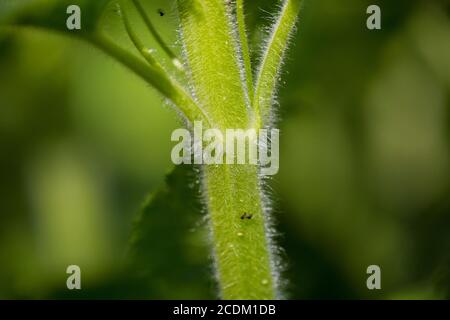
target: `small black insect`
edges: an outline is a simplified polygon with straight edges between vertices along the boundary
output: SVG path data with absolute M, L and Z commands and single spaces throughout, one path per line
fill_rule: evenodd
M 158 9 L 158 12 L 161 17 L 165 15 L 165 13 L 162 9 Z
M 241 215 L 241 217 L 239 218 L 244 219 L 251 219 L 253 216 L 253 214 L 249 214 L 245 212 Z

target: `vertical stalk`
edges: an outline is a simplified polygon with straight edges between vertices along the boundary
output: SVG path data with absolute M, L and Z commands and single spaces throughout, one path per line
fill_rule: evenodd
M 212 235 L 216 265 L 216 275 L 220 284 L 221 296 L 225 299 L 276 299 L 276 286 L 271 265 L 271 257 L 269 245 L 266 235 L 265 218 L 262 194 L 257 167 L 252 165 L 209 165 L 204 167 L 204 188 L 206 192 L 208 209 L 210 214 Z
M 177 0 L 180 25 L 180 31 L 183 43 L 186 62 L 189 70 L 191 86 L 200 105 L 210 117 L 213 125 L 222 130 L 228 128 L 247 128 L 250 109 L 248 102 L 245 83 L 241 83 L 243 79 L 240 60 L 238 54 L 238 40 L 234 31 L 230 15 L 225 0 Z
M 265 235 L 265 226 L 258 168 L 256 165 L 232 164 L 222 165 L 205 165 L 203 171 L 204 176 L 203 187 L 210 217 L 211 234 L 215 257 L 216 271 L 222 298 L 227 299 L 275 299 L 275 286 L 272 274 L 268 242 Z M 213 126 L 223 132 L 227 129 L 249 129 L 251 121 L 249 103 L 247 97 L 244 68 L 239 58 L 239 39 L 234 31 L 226 0 L 177 0 L 186 63 L 190 72 L 192 87 L 200 104 L 211 118 Z
M 253 102 L 253 95 L 254 95 L 252 70 L 248 40 L 247 34 L 245 26 L 244 4 L 244 0 L 236 0 L 236 13 L 237 23 L 240 41 L 241 47 L 241 51 L 246 77 L 246 83 L 249 97 L 251 105 Z
M 173 103 L 177 111 L 181 113 L 188 121 L 192 123 L 196 120 L 202 120 L 209 126 L 210 120 L 203 110 L 198 105 L 180 84 L 176 80 L 172 78 L 161 68 L 156 65 L 147 64 L 143 61 L 119 46 L 101 33 L 96 33 L 85 39 L 89 42 L 124 65 L 146 81 Z
M 282 67 L 284 55 L 288 46 L 289 40 L 295 28 L 296 23 L 301 6 L 302 0 L 284 0 L 284 3 L 270 34 L 265 47 L 258 70 L 255 88 L 255 94 L 253 102 L 253 108 L 259 123 L 256 124 L 257 127 L 261 127 L 267 124 L 269 118 L 270 118 L 279 78 L 279 73 Z

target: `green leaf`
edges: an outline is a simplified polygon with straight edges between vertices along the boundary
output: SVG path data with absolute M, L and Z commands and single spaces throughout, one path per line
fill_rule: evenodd
M 149 198 L 135 224 L 133 231 L 129 256 L 132 262 L 129 268 L 132 283 L 136 284 L 139 289 L 135 288 L 134 292 L 143 291 L 145 298 L 164 299 L 208 299 L 213 298 L 213 279 L 210 265 L 207 241 L 208 237 L 200 197 L 198 175 L 188 166 L 178 166 L 167 176 L 165 185 Z
M 68 17 L 67 11 L 67 7 L 71 5 L 79 5 L 82 15 L 81 19 L 82 23 L 82 28 L 78 31 L 69 31 L 73 34 L 80 33 L 90 33 L 95 31 L 99 20 L 105 7 L 110 0 L 20 0 L 10 1 L 3 1 L 0 5 L 0 23 L 2 24 L 49 28 L 55 30 L 69 32 L 65 24 Z

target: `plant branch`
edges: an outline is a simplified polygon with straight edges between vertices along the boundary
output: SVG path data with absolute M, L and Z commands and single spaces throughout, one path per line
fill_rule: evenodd
M 249 106 L 241 69 L 240 60 L 238 54 L 238 45 L 226 2 L 222 0 L 177 0 L 181 34 L 184 46 L 185 55 L 190 71 L 191 84 L 199 101 L 218 129 L 233 128 L 246 128 L 249 124 Z
M 245 69 L 246 79 L 246 83 L 249 97 L 251 105 L 253 102 L 253 96 L 254 94 L 252 69 L 250 56 L 250 52 L 248 43 L 248 39 L 246 29 L 244 10 L 244 0 L 237 0 L 236 5 L 236 11 L 238 28 L 240 40 L 242 56 Z
M 142 18 L 143 19 L 146 26 L 149 31 L 166 54 L 168 55 L 172 62 L 174 66 L 183 71 L 183 67 L 180 61 L 177 57 L 169 47 L 164 41 L 152 23 L 144 8 L 139 0 L 132 0 L 133 3 Z
M 148 63 L 156 68 L 163 68 L 159 63 L 153 56 L 150 52 L 150 49 L 145 47 L 143 43 L 138 36 L 132 27 L 129 19 L 127 10 L 126 5 L 126 1 L 122 0 L 119 6 L 120 11 L 122 19 L 127 33 L 134 45 L 141 55 L 146 59 Z
M 217 278 L 220 285 L 221 297 L 225 299 L 274 299 L 278 297 L 276 270 L 273 261 L 273 256 L 267 232 L 267 223 L 262 198 L 262 192 L 258 172 L 258 167 L 251 165 L 226 164 L 222 165 L 208 165 L 204 167 L 204 183 L 207 199 L 215 258 Z
M 279 75 L 283 62 L 284 54 L 288 46 L 290 36 L 294 30 L 300 8 L 301 0 L 285 0 L 283 6 L 267 42 L 258 71 L 253 108 L 258 119 L 257 127 L 262 127 L 268 121 L 275 96 L 278 82 Z
M 162 69 L 148 64 L 114 43 L 106 37 L 99 33 L 94 33 L 86 39 L 91 43 L 130 69 L 135 73 L 145 80 L 164 96 L 172 102 L 187 120 L 192 123 L 197 120 L 201 120 L 209 124 L 209 118 L 180 84 L 173 79 L 169 77 L 167 73 Z
M 257 166 L 248 164 L 226 164 L 220 165 L 203 165 L 203 189 L 208 209 L 217 276 L 222 299 L 274 299 L 277 295 L 271 249 L 266 231 L 266 223 L 260 179 Z M 233 20 L 230 16 L 227 2 L 222 0 L 177 0 L 183 43 L 193 85 L 200 103 L 205 106 L 205 110 L 213 119 L 218 128 L 224 135 L 226 129 L 236 128 L 245 129 L 251 125 L 244 73 L 239 54 L 239 40 L 234 29 Z

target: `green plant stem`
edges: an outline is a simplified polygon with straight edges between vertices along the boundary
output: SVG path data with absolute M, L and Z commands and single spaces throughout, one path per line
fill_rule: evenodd
M 209 125 L 209 119 L 203 111 L 194 101 L 181 85 L 169 77 L 164 70 L 155 66 L 147 64 L 143 61 L 117 45 L 100 33 L 95 33 L 87 38 L 88 41 L 127 67 L 145 80 L 164 96 L 171 101 L 174 105 L 183 115 L 186 119 L 192 123 L 197 120 L 203 121 Z
M 182 71 L 183 67 L 176 55 L 173 52 L 167 45 L 162 38 L 152 23 L 143 6 L 142 5 L 139 0 L 132 0 L 133 3 L 144 21 L 145 24 L 147 28 L 160 46 L 163 50 L 169 57 L 174 65 L 176 67 Z
M 241 51 L 245 70 L 246 78 L 246 84 L 251 105 L 253 102 L 254 89 L 253 88 L 253 79 L 249 47 L 248 43 L 248 39 L 246 29 L 244 10 L 244 5 L 243 0 L 236 0 L 236 11 L 238 28 L 241 46 Z
M 272 271 L 270 249 L 266 235 L 265 218 L 263 209 L 262 196 L 257 166 L 249 165 L 209 165 L 204 167 L 205 185 L 207 197 L 207 203 L 211 221 L 212 235 L 215 257 L 217 277 L 220 284 L 221 296 L 225 299 L 273 299 L 277 297 L 276 286 Z
M 124 17 L 125 25 L 132 41 L 148 63 L 128 52 L 92 28 L 80 35 L 144 79 L 173 104 L 182 115 L 191 123 L 197 120 L 203 121 L 206 127 L 219 129 L 223 132 L 227 129 L 260 129 L 268 119 L 272 108 L 281 66 L 290 35 L 294 29 L 300 6 L 301 0 L 284 0 L 284 4 L 265 47 L 255 85 L 252 84 L 252 71 L 243 11 L 243 0 L 237 0 L 237 27 L 230 15 L 229 2 L 222 0 L 177 0 L 181 32 L 186 59 L 190 70 L 189 79 L 195 98 L 161 67 L 159 63 L 150 55 L 131 27 L 128 18 Z M 203 165 L 203 189 L 210 217 L 211 234 L 215 257 L 217 276 L 222 297 L 226 299 L 272 299 L 277 297 L 278 286 L 265 213 L 264 199 L 258 165 L 245 164 Z M 152 35 L 177 67 L 182 65 L 154 28 L 139 0 L 132 0 Z M 106 1 L 98 1 L 100 6 L 106 5 Z M 252 117 L 251 106 L 256 119 Z
M 187 65 L 189 67 L 191 84 L 200 104 L 211 118 L 213 123 L 218 129 L 235 128 L 246 128 L 249 123 L 249 113 L 250 109 L 245 88 L 245 83 L 242 83 L 242 72 L 238 54 L 238 41 L 235 37 L 226 2 L 222 0 L 177 0 L 182 37 Z
M 270 247 L 266 235 L 263 199 L 257 165 L 225 164 L 223 165 L 205 165 L 203 170 L 204 178 L 203 188 L 206 198 L 210 220 L 217 275 L 222 298 L 227 299 L 272 299 L 276 297 L 276 283 L 273 276 Z M 245 71 L 239 57 L 239 37 L 233 29 L 228 4 L 222 0 L 177 0 L 182 36 L 193 87 L 198 100 L 213 120 L 213 124 L 224 133 L 226 129 L 246 129 L 250 127 L 253 120 L 250 115 L 245 82 L 242 76 Z
M 265 50 L 263 54 L 261 63 L 258 70 L 258 74 L 255 89 L 255 96 L 253 100 L 253 109 L 256 115 L 258 122 L 254 125 L 258 128 L 264 126 L 269 118 L 275 96 L 277 85 L 279 81 L 279 73 L 282 66 L 284 54 L 288 46 L 290 36 L 294 30 L 301 4 L 301 0 L 285 0 L 281 11 L 274 26 L 267 42 Z
M 127 1 L 121 0 L 119 7 L 121 12 L 122 20 L 124 24 L 127 33 L 129 37 L 133 43 L 135 47 L 139 52 L 147 61 L 148 63 L 156 68 L 160 68 L 163 69 L 161 65 L 157 61 L 150 52 L 149 48 L 145 47 L 143 43 L 138 36 L 131 25 L 128 15 L 126 4 Z

